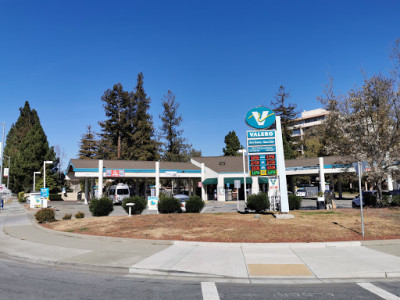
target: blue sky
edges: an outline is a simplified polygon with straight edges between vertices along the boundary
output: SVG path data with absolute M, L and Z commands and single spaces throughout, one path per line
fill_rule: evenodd
M 330 74 L 334 79 L 336 89 L 344 92 L 362 83 L 362 71 L 369 75 L 381 72 L 388 75 L 392 66 L 389 57 L 391 45 L 400 35 L 400 1 L 150 1 L 54 0 L 44 1 L 0 0 L 0 122 L 6 122 L 6 134 L 19 115 L 19 109 L 27 99 L 32 108 L 36 109 L 51 145 L 60 145 L 67 154 L 67 160 L 77 157 L 81 135 L 86 132 L 86 125 L 92 125 L 95 131 L 99 131 L 98 122 L 106 119 L 100 98 L 105 90 L 120 82 L 126 90 L 133 90 L 139 71 L 144 73 L 144 87 L 151 100 L 151 112 L 156 129 L 160 127 L 161 98 L 170 89 L 175 93 L 183 118 L 184 137 L 206 156 L 222 155 L 225 134 L 234 129 L 244 145 L 246 126 L 243 119 L 248 110 L 259 105 L 268 106 L 279 86 L 284 85 L 291 93 L 290 102 L 297 104 L 298 111 L 314 109 L 321 106 L 316 97 L 321 95 Z

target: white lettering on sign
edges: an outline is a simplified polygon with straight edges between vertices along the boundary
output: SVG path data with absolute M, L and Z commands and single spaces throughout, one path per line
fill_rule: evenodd
M 275 135 L 273 131 L 260 131 L 256 132 L 248 132 L 249 139 L 250 138 L 267 137 L 274 137 Z

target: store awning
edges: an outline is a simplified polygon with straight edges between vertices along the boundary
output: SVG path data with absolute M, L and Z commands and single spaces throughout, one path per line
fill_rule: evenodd
M 268 177 L 258 177 L 258 180 L 259 184 L 268 184 Z
M 241 184 L 243 184 L 244 180 L 244 178 L 242 177 L 237 177 L 233 178 L 224 178 L 224 184 L 228 184 L 228 183 L 232 185 L 233 185 L 235 180 L 240 180 Z M 247 184 L 251 184 L 252 182 L 252 178 L 250 177 L 246 177 L 246 182 Z
M 217 185 L 218 180 L 216 179 L 218 178 L 209 178 L 205 179 L 202 183 L 204 185 Z

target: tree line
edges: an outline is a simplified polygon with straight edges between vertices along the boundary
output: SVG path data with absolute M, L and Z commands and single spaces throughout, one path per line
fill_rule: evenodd
M 139 73 L 137 77 L 137 84 L 133 91 L 125 91 L 120 83 L 115 84 L 112 89 L 107 89 L 101 98 L 106 116 L 106 120 L 99 122 L 101 133 L 95 133 L 90 125 L 82 136 L 80 141 L 79 158 L 84 159 L 106 159 L 152 161 L 158 160 L 179 162 L 187 161 L 193 156 L 200 156 L 201 152 L 194 149 L 183 136 L 183 131 L 181 127 L 183 120 L 182 116 L 178 111 L 179 105 L 173 92 L 169 90 L 162 100 L 163 113 L 159 116 L 162 123 L 158 131 L 155 130 L 152 117 L 149 113 L 151 99 L 147 95 L 144 89 L 143 73 Z

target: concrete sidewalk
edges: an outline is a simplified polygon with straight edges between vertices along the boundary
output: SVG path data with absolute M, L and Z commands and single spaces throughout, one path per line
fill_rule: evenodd
M 263 283 L 275 280 L 293 282 L 305 281 L 314 282 L 354 279 L 354 280 L 369 279 L 400 278 L 400 240 L 366 242 L 308 243 L 255 244 L 211 243 L 168 241 L 139 240 L 90 236 L 59 232 L 46 229 L 36 224 L 32 212 L 27 212 L 23 206 L 15 201 L 0 211 L 1 238 L 0 253 L 11 258 L 58 267 L 76 268 L 81 270 L 111 272 L 140 276 L 164 278 L 176 278 L 255 283 Z

